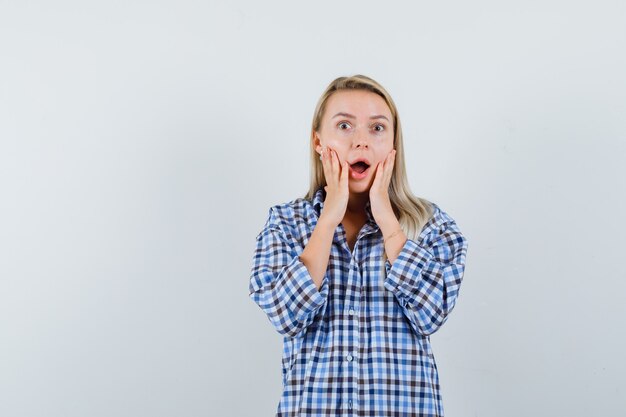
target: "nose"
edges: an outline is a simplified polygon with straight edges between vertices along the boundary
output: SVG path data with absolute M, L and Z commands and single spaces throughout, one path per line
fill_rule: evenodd
M 367 149 L 369 146 L 367 137 L 367 133 L 359 132 L 359 134 L 355 135 L 354 144 L 355 144 L 357 149 L 363 148 Z

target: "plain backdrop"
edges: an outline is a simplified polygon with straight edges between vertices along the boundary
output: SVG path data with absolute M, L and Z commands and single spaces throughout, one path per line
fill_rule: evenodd
M 271 206 L 303 196 L 309 185 L 309 130 L 315 104 L 327 84 L 338 76 L 362 73 L 380 81 L 395 99 L 403 126 L 409 182 L 414 193 L 437 203 L 455 219 L 470 242 L 466 270 L 457 304 L 447 323 L 431 338 L 447 417 L 623 416 L 626 408 L 625 264 L 626 52 L 626 4 L 622 1 L 268 2 L 246 1 L 0 1 L 0 415 L 9 417 L 188 416 L 273 416 L 281 393 L 281 337 L 247 294 L 255 241 Z

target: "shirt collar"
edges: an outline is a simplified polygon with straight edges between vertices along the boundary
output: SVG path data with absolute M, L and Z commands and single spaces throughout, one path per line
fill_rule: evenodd
M 318 218 L 321 214 L 321 213 L 326 195 L 326 192 L 322 186 L 316 190 L 312 200 L 313 206 Z M 371 205 L 369 199 L 368 200 L 365 208 L 367 213 L 368 221 L 373 227 L 377 227 L 377 225 L 371 211 Z

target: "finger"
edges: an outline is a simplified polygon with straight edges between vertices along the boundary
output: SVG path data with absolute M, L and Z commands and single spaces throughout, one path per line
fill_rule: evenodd
M 340 182 L 348 173 L 349 175 L 349 170 L 348 168 L 347 161 L 340 161 L 337 154 L 337 158 L 339 170 L 339 178 Z
M 327 182 L 328 184 L 328 180 L 331 176 L 331 174 L 329 164 L 328 150 L 327 148 L 322 150 L 322 162 L 324 174 Z
M 386 173 L 388 169 L 390 164 L 389 164 L 391 152 L 390 154 L 389 152 L 383 161 L 381 161 L 382 169 L 383 167 L 383 171 L 384 175 Z
M 345 185 L 346 187 L 348 182 L 349 168 L 347 161 L 342 162 L 342 169 L 340 179 L 341 185 L 345 187 Z
M 333 178 L 336 179 L 339 177 L 339 161 L 335 151 L 334 150 L 330 150 L 331 154 L 331 159 Z
M 389 156 L 388 154 L 386 159 L 385 157 L 385 168 L 383 171 L 383 176 L 384 180 L 387 180 L 390 176 L 391 171 L 393 168 L 393 156 L 392 152 L 389 152 Z
M 384 178 L 385 176 L 385 180 L 386 184 L 390 180 L 394 165 L 395 161 L 395 150 L 392 150 L 392 151 L 388 157 L 388 159 L 386 163 L 385 173 Z
M 375 171 L 375 177 L 372 186 L 373 189 L 375 187 L 373 186 L 378 186 L 378 184 L 380 181 L 380 170 L 381 162 L 380 162 L 378 163 L 377 163 Z
M 330 148 L 327 147 L 326 152 L 326 162 L 327 170 L 326 177 L 327 183 L 332 184 L 333 188 L 337 183 L 337 170 L 335 166 L 334 159 L 334 151 Z
M 391 168 L 392 168 L 395 161 L 395 157 L 396 153 L 395 150 L 392 150 L 389 155 L 388 158 L 388 163 L 390 167 Z

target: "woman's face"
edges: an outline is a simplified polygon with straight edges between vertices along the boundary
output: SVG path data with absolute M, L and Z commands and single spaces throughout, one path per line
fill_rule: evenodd
M 375 177 L 375 171 L 378 163 L 384 161 L 393 148 L 393 121 L 390 109 L 382 97 L 369 91 L 359 90 L 342 90 L 332 94 L 328 99 L 319 132 L 315 132 L 315 148 L 319 155 L 324 147 L 336 151 L 340 162 L 347 161 L 349 165 L 361 158 L 365 158 L 369 163 L 367 170 L 361 174 L 349 167 L 349 192 L 358 194 L 368 192 Z

